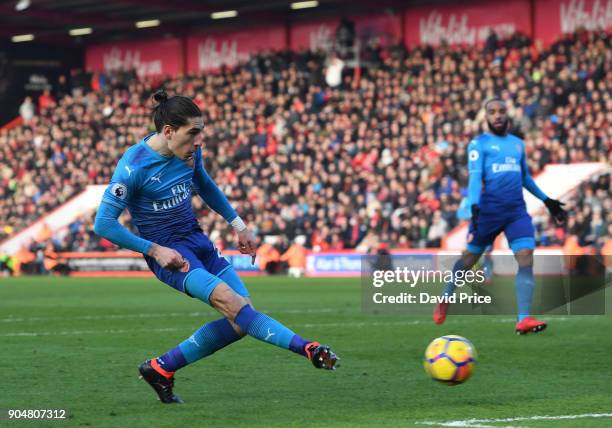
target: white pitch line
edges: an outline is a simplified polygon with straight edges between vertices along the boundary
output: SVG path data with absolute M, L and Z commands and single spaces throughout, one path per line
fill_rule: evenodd
M 23 317 L 19 318 L 15 317 L 0 318 L 0 323 L 28 322 L 62 320 L 101 320 L 124 319 L 154 318 L 177 317 L 199 317 L 208 316 L 214 313 L 213 312 L 184 312 L 162 313 L 147 313 L 125 314 L 92 315 L 57 317 Z M 316 308 L 312 309 L 300 309 L 278 310 L 263 310 L 260 312 L 269 313 L 292 314 L 327 313 L 337 311 L 337 308 Z
M 125 334 L 141 332 L 162 332 L 185 331 L 185 328 L 166 328 L 156 329 L 118 329 L 96 330 L 75 330 L 36 332 L 21 332 L 1 333 L 0 337 L 24 337 L 86 335 L 91 334 Z M 293 325 L 296 327 L 305 328 L 313 328 L 360 327 L 373 327 L 402 326 L 431 324 L 430 320 L 406 320 L 402 321 L 368 321 L 348 322 L 318 323 L 306 323 Z M 516 320 L 513 317 L 512 319 L 503 319 L 499 321 L 512 322 Z
M 26 337 L 49 336 L 62 336 L 79 335 L 102 334 L 124 334 L 146 332 L 163 332 L 184 331 L 188 333 L 184 328 L 163 328 L 157 329 L 153 328 L 151 329 L 117 329 L 95 330 L 75 330 L 36 332 L 16 332 L 0 334 L 0 337 Z M 352 327 L 375 326 L 402 325 L 412 325 L 423 324 L 425 321 L 417 320 L 412 321 L 382 322 L 367 323 L 363 322 L 327 323 L 320 323 L 298 324 L 294 326 L 304 328 L 323 327 L 337 327 L 348 326 Z
M 473 419 L 450 421 L 418 421 L 417 424 L 433 426 L 448 427 L 479 428 L 521 428 L 521 426 L 515 425 L 491 425 L 489 424 L 520 422 L 539 421 L 570 420 L 588 418 L 601 418 L 612 417 L 612 413 L 586 413 L 588 414 L 568 415 L 560 415 L 556 416 L 548 415 L 524 417 L 489 419 Z
M 0 334 L 0 337 L 27 337 L 50 336 L 63 336 L 97 334 L 126 334 L 138 332 L 171 332 L 181 330 L 177 328 L 159 328 L 157 329 L 135 329 L 131 330 L 119 329 L 97 330 L 73 330 L 63 331 L 41 332 L 19 332 L 3 334 Z
M 124 334 L 140 332 L 162 332 L 181 331 L 185 328 L 162 328 L 160 329 L 132 329 L 128 330 L 124 329 L 90 330 L 76 330 L 37 332 L 33 331 L 25 332 L 0 333 L 0 337 L 25 337 L 48 336 L 64 336 L 77 335 L 100 334 Z M 307 323 L 294 325 L 296 327 L 307 328 L 328 327 L 326 328 L 349 327 L 378 327 L 401 326 L 431 324 L 430 320 L 406 320 L 404 321 L 370 321 L 348 322 L 320 323 Z M 194 313 L 177 313 L 176 316 L 202 316 L 207 314 L 196 312 Z M 514 318 L 504 318 L 500 319 L 495 319 L 495 322 L 506 323 L 515 321 Z M 568 321 L 572 318 L 560 318 L 555 321 Z M 101 317 L 99 318 L 93 318 L 82 317 L 78 319 L 106 319 Z M 465 320 L 457 320 L 456 323 L 460 324 L 465 323 Z M 329 312 L 326 310 L 321 310 L 318 312 Z M 149 314 L 134 314 L 137 315 L 147 315 Z M 148 317 L 142 316 L 143 319 Z
M 429 324 L 431 321 L 417 320 L 413 320 L 411 321 L 384 321 L 364 322 L 366 321 L 358 322 L 348 322 L 326 323 L 310 323 L 298 325 L 300 327 L 308 328 L 317 327 L 342 327 L 346 326 L 355 327 L 380 326 L 407 325 Z
M 137 319 L 176 317 L 206 317 L 214 312 L 183 312 L 161 313 L 152 312 L 148 313 L 122 314 L 90 315 L 70 316 L 58 317 L 60 316 L 40 317 L 12 317 L 0 318 L 0 323 L 17 323 L 43 321 L 66 320 L 92 320 Z M 279 314 L 296 314 L 327 313 L 338 312 L 338 308 L 314 308 L 310 309 L 284 309 L 276 310 L 264 309 L 260 312 Z M 515 322 L 516 318 L 493 318 L 492 322 L 500 323 Z M 557 317 L 551 319 L 551 322 L 576 320 L 582 318 L 572 317 Z M 361 313 L 357 310 L 349 310 L 351 311 L 342 310 L 342 314 L 356 314 Z M 461 323 L 466 321 L 449 318 L 452 323 Z

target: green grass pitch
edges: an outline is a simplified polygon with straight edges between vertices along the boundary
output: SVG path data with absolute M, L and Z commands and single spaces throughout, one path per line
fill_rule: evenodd
M 247 337 L 241 341 L 177 373 L 176 391 L 187 403 L 182 406 L 164 406 L 155 399 L 152 389 L 137 377 L 136 366 L 146 358 L 161 354 L 187 337 L 202 324 L 219 316 L 200 301 L 186 297 L 153 279 L 43 278 L 0 279 L 0 410 L 0 425 L 20 424 L 6 420 L 6 409 L 66 409 L 70 416 L 65 426 L 152 427 L 175 426 L 484 426 L 559 427 L 612 426 L 612 316 L 545 317 L 550 328 L 539 335 L 515 336 L 512 317 L 454 316 L 443 326 L 433 325 L 429 316 L 367 315 L 362 312 L 359 279 L 246 278 L 256 306 L 304 336 L 331 345 L 343 360 L 337 372 L 317 371 L 304 358 Z M 472 380 L 451 388 L 428 379 L 422 367 L 423 350 L 433 338 L 446 334 L 459 334 L 473 341 L 479 357 Z M 63 426 L 57 422 L 25 422 L 31 426 Z M 468 422 L 472 419 L 491 419 L 487 422 Z M 566 419 L 550 419 L 559 416 L 573 416 Z M 499 421 L 508 418 L 520 418 L 513 421 Z

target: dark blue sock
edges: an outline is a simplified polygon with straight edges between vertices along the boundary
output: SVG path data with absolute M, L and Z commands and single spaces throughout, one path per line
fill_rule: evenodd
M 173 348 L 166 353 L 159 357 L 157 357 L 157 362 L 161 368 L 168 372 L 173 372 L 183 367 L 188 364 L 183 354 L 178 346 Z
M 517 299 L 518 313 L 518 320 L 520 321 L 531 314 L 530 312 L 533 295 L 534 285 L 533 266 L 522 266 L 524 267 L 519 267 L 515 282 Z
M 306 356 L 304 349 L 305 345 L 310 342 L 305 340 L 286 327 L 282 324 L 270 317 L 257 311 L 247 304 L 239 312 L 236 316 L 234 322 L 239 325 L 242 330 L 251 336 L 260 340 L 297 353 Z
M 241 338 L 231 325 L 227 319 L 223 318 L 218 320 L 210 322 L 202 326 L 187 339 L 177 346 L 158 358 L 157 360 L 160 366 L 166 371 L 173 372 L 189 364 L 214 353 L 218 350 L 233 343 Z
M 289 349 L 294 352 L 304 356 L 307 357 L 307 355 L 305 349 L 306 345 L 312 341 L 310 341 L 306 340 L 299 336 L 300 335 L 295 334 L 291 340 L 290 344 L 289 345 Z

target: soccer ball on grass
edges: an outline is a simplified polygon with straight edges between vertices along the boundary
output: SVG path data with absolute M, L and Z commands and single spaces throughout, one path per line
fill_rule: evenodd
M 476 360 L 476 352 L 474 347 L 470 341 L 460 336 L 454 335 L 446 335 L 435 339 L 430 343 L 425 352 L 424 365 L 425 371 L 435 380 L 450 385 L 456 385 L 465 382 L 471 375 L 474 369 L 474 365 Z

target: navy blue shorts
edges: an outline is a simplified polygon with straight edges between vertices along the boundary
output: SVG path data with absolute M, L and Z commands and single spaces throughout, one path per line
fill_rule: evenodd
M 203 283 L 197 286 L 205 289 L 204 293 L 197 293 L 204 296 L 204 300 L 209 304 L 208 297 L 217 285 L 222 282 L 226 283 L 236 292 L 244 297 L 249 297 L 248 291 L 236 273 L 233 267 L 225 258 L 221 256 L 218 250 L 205 234 L 201 232 L 196 232 L 186 237 L 182 237 L 164 246 L 174 249 L 180 253 L 189 263 L 180 270 L 173 270 L 162 268 L 152 257 L 145 255 L 144 257 L 150 269 L 159 280 L 182 292 L 191 296 L 186 289 L 186 279 L 197 271 L 197 278 Z
M 496 237 L 503 231 L 508 241 L 513 252 L 516 252 L 523 249 L 535 249 L 534 229 L 531 218 L 527 212 L 523 211 L 515 215 L 507 216 L 501 215 L 481 214 L 478 218 L 476 231 L 473 222 L 470 224 L 467 241 L 467 248 L 471 253 L 478 254 L 482 254 L 487 246 L 492 245 Z

